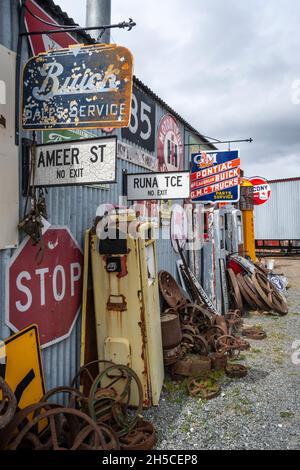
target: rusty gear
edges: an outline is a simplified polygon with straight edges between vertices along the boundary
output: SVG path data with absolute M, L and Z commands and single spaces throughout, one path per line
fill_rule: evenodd
M 149 422 L 144 420 L 139 420 L 136 425 L 127 435 L 120 438 L 121 450 L 130 450 L 134 451 L 141 450 L 151 450 L 155 446 L 157 439 L 155 429 L 153 425 Z
M 234 271 L 230 268 L 227 269 L 227 270 L 232 290 L 232 293 L 234 300 L 236 308 L 242 312 L 243 310 L 243 303 L 238 283 Z
M 225 369 L 226 375 L 231 378 L 241 378 L 246 376 L 248 372 L 248 368 L 241 364 L 228 364 Z
M 193 397 L 199 397 L 208 400 L 214 398 L 220 394 L 221 389 L 218 383 L 214 382 L 210 379 L 206 380 L 199 378 L 190 378 L 187 384 L 189 394 Z
M 250 339 L 257 340 L 262 340 L 266 338 L 267 336 L 266 332 L 263 330 L 257 327 L 250 327 L 248 328 L 244 328 L 242 331 L 242 336 L 244 336 Z

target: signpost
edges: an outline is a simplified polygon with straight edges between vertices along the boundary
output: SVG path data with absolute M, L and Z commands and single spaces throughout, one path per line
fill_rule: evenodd
M 248 180 L 253 186 L 253 201 L 254 205 L 261 205 L 267 202 L 269 199 L 271 195 L 271 189 L 266 179 L 259 177 L 253 177 L 248 179 Z
M 58 129 L 118 127 L 128 127 L 130 118 L 132 91 L 132 56 L 129 50 L 124 47 L 113 45 L 96 44 L 87 46 L 75 45 L 66 49 L 56 50 L 34 57 L 28 61 L 24 68 L 23 87 L 23 113 L 22 120 L 24 129 L 29 130 Z
M 44 144 L 36 146 L 36 163 L 35 184 L 37 187 L 54 186 L 59 186 L 107 183 L 111 183 L 116 182 L 117 137 L 108 137 L 82 140 L 51 144 Z
M 233 150 L 229 151 L 205 151 L 192 154 L 191 171 L 191 198 L 192 202 L 238 202 L 240 193 L 240 159 L 238 150 Z
M 67 227 L 52 227 L 43 234 L 44 256 L 41 264 L 37 265 L 35 260 L 36 250 L 28 236 L 15 252 L 8 264 L 6 292 L 7 296 L 6 311 L 6 323 L 15 333 L 33 323 L 38 325 L 40 334 L 41 347 L 46 347 L 62 340 L 70 335 L 80 310 L 82 295 L 82 273 L 83 257 L 81 249 Z
M 152 173 L 127 174 L 127 194 L 128 200 L 134 201 L 137 200 L 158 200 L 181 199 L 189 198 L 190 193 L 189 182 L 189 174 L 188 170 L 183 172 Z

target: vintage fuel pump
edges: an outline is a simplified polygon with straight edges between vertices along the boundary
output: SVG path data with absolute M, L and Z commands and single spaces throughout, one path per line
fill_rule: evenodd
M 154 226 L 150 223 L 142 223 L 126 213 L 108 217 L 109 222 L 107 226 L 102 221 L 97 228 L 97 233 L 92 235 L 90 244 L 93 281 L 98 357 L 101 360 L 106 360 L 131 367 L 137 374 L 142 384 L 143 390 L 143 403 L 145 407 L 158 404 L 164 376 L 161 330 L 156 251 L 156 241 L 153 235 Z M 137 396 L 132 395 L 130 405 L 137 405 Z

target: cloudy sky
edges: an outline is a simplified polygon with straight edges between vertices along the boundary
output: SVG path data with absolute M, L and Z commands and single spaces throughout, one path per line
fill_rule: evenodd
M 253 137 L 254 142 L 237 145 L 241 149 L 242 165 L 248 176 L 259 175 L 269 178 L 300 176 L 300 104 L 293 104 L 292 97 L 300 101 L 300 7 L 299 0 L 132 0 L 112 0 L 112 22 L 119 22 L 132 17 L 138 24 L 130 33 L 123 30 L 113 30 L 112 41 L 130 48 L 135 58 L 135 74 L 203 134 L 223 140 Z M 85 0 L 55 0 L 61 7 L 81 25 L 85 25 Z

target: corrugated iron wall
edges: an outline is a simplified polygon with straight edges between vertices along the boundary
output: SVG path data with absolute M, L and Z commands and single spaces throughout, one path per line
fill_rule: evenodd
M 98 205 L 102 203 L 108 203 L 117 204 L 119 196 L 122 192 L 122 170 L 126 168 L 128 172 L 141 172 L 146 170 L 134 164 L 118 159 L 118 182 L 109 186 L 108 191 L 91 187 L 81 186 L 54 188 L 49 188 L 46 198 L 49 218 L 49 222 L 54 225 L 68 226 L 82 247 L 84 231 L 92 225 Z M 63 385 L 68 385 L 79 365 L 80 343 L 80 316 L 69 338 L 57 344 L 43 350 L 43 361 L 47 388 Z M 0 43 L 12 50 L 16 51 L 18 35 L 18 0 L 0 0 Z M 5 301 L 6 291 L 5 287 L 6 277 L 6 267 L 14 250 L 5 250 L 0 252 L 0 339 L 5 339 L 10 335 L 10 331 L 5 325 Z M 178 256 L 174 251 L 169 240 L 158 240 L 158 258 L 159 264 L 158 269 L 166 269 L 176 276 L 176 260 Z M 23 65 L 29 58 L 29 50 L 27 40 L 24 39 L 22 54 Z M 161 117 L 166 111 L 161 104 L 157 104 L 157 126 Z M 21 196 L 21 183 L 20 186 L 20 217 L 24 206 L 24 200 Z M 182 133 L 184 136 L 184 126 L 180 123 Z M 186 157 L 189 151 L 185 149 Z M 117 135 L 120 139 L 120 130 Z M 186 169 L 188 163 L 186 158 Z
M 255 218 L 254 222 L 255 226 L 255 238 L 259 240 L 273 240 L 300 239 L 300 180 L 284 181 L 270 183 L 272 192 L 269 201 L 262 205 L 255 207 L 254 214 Z

